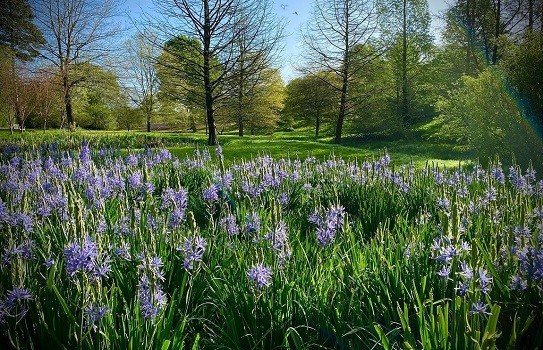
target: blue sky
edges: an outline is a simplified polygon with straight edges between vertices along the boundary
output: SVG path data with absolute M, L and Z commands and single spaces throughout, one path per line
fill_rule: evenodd
M 278 17 L 286 20 L 286 26 L 285 30 L 286 38 L 283 54 L 280 63 L 281 75 L 286 82 L 297 76 L 293 66 L 299 60 L 302 49 L 300 34 L 301 27 L 305 24 L 309 17 L 313 0 L 274 0 L 274 9 Z M 125 3 L 127 10 L 132 18 L 137 18 L 143 12 L 152 11 L 153 5 L 151 0 L 127 0 Z M 432 32 L 437 33 L 441 24 L 437 17 L 439 13 L 448 7 L 446 0 L 429 0 L 429 8 L 432 15 Z

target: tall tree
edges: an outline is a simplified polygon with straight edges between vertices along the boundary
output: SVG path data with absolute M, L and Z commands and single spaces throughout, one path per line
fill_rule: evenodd
M 128 76 L 124 81 L 125 87 L 131 100 L 141 109 L 146 119 L 146 128 L 149 133 L 151 130 L 151 124 L 152 116 L 157 104 L 159 83 L 155 62 L 159 54 L 157 48 L 153 45 L 155 33 L 137 33 L 133 39 L 128 41 L 125 45 L 128 52 L 127 68 Z M 151 41 L 146 39 L 150 37 Z
M 242 128 L 248 129 L 252 135 L 260 131 L 272 132 L 275 129 L 280 118 L 280 113 L 283 108 L 285 91 L 283 81 L 277 69 L 266 69 L 259 73 L 258 83 L 251 82 L 254 84 L 249 94 L 243 96 L 243 106 L 240 106 L 238 96 L 237 95 L 225 102 L 224 106 L 219 112 L 220 116 L 225 118 L 220 118 L 225 124 L 229 122 L 237 128 L 239 135 L 240 122 Z M 240 121 L 240 113 L 244 120 Z
M 432 45 L 432 39 L 429 32 L 431 20 L 427 0 L 395 0 L 389 1 L 379 0 L 378 5 L 383 14 L 382 27 L 382 35 L 388 37 L 390 41 L 394 43 L 388 55 L 392 62 L 395 73 L 395 85 L 397 109 L 405 127 L 409 126 L 413 121 L 412 101 L 415 97 L 414 85 L 416 77 L 421 73 L 423 64 L 428 58 Z
M 9 63 L 2 68 L 11 70 L 3 74 L 10 77 L 3 81 L 8 84 L 3 84 L 2 89 L 7 89 L 5 95 L 10 96 L 9 100 L 15 114 L 15 118 L 20 123 L 26 119 L 26 114 L 28 102 L 23 100 L 25 97 L 29 97 L 28 90 L 29 85 L 23 80 L 25 79 L 17 75 L 21 72 L 17 68 L 17 61 L 29 61 L 38 55 L 37 49 L 44 43 L 44 39 L 40 31 L 33 22 L 34 16 L 31 8 L 26 0 L 6 0 L 0 7 L 0 48 L 3 48 L 2 55 L 6 56 Z M 12 129 L 12 117 L 9 117 L 11 131 Z
M 279 51 L 279 46 L 282 35 L 284 24 L 273 15 L 272 2 L 268 0 L 255 1 L 241 12 L 236 14 L 238 18 L 237 25 L 244 28 L 235 42 L 235 46 L 239 59 L 231 73 L 230 86 L 226 88 L 230 91 L 231 100 L 228 104 L 230 108 L 234 107 L 239 137 L 244 135 L 244 127 L 251 115 L 246 106 L 252 104 L 253 100 L 257 100 L 262 93 L 268 86 L 265 80 L 269 75 L 269 69 L 276 59 Z M 246 25 L 248 21 L 252 22 L 251 26 Z
M 69 124 L 73 126 L 75 122 L 72 106 L 72 92 L 75 86 L 88 78 L 88 74 L 79 69 L 79 75 L 75 76 L 71 73 L 77 65 L 88 63 L 98 64 L 105 61 L 109 53 L 116 49 L 115 40 L 119 30 L 115 20 L 116 12 L 118 8 L 116 0 L 36 0 L 34 3 L 37 22 L 45 37 L 46 43 L 41 51 L 41 55 L 55 67 L 61 81 L 66 117 Z
M 242 35 L 250 30 L 265 31 L 267 27 L 257 24 L 261 17 L 259 13 L 250 12 L 258 2 L 254 0 L 173 0 L 161 1 L 155 0 L 159 12 L 164 16 L 164 20 L 155 22 L 157 31 L 163 35 L 165 42 L 181 34 L 188 38 L 196 40 L 188 42 L 202 59 L 193 59 L 184 55 L 178 55 L 173 50 L 169 53 L 179 60 L 180 73 L 192 76 L 198 79 L 203 87 L 203 94 L 201 98 L 205 103 L 206 116 L 208 128 L 208 143 L 214 146 L 217 142 L 217 135 L 215 123 L 215 110 L 220 107 L 221 101 L 228 97 L 229 90 L 224 88 L 232 85 L 227 82 L 236 76 L 232 74 L 241 59 L 237 44 Z M 199 88 L 187 86 L 194 94 L 200 94 Z M 239 15 L 249 12 L 249 17 Z M 255 33 L 255 37 L 262 36 Z
M 358 46 L 368 45 L 373 42 L 378 30 L 378 11 L 373 1 L 367 0 L 315 0 L 307 29 L 303 34 L 303 39 L 307 49 L 306 63 L 307 67 L 303 69 L 307 73 L 325 71 L 333 72 L 337 76 L 330 80 L 325 80 L 339 93 L 340 101 L 334 139 L 335 143 L 341 143 L 343 126 L 345 118 L 350 112 L 350 108 L 354 103 L 354 96 L 350 96 L 350 87 L 353 76 L 360 70 L 364 69 L 365 63 L 370 62 L 383 53 L 383 49 L 373 51 L 368 55 L 352 55 L 353 50 Z

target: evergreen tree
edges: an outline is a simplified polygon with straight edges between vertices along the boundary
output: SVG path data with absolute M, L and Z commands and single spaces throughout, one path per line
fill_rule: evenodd
M 32 10 L 27 0 L 5 0 L 0 7 L 0 46 L 7 47 L 18 60 L 29 61 L 38 54 L 37 47 L 45 42 L 41 32 L 38 28 L 32 21 L 34 17 Z

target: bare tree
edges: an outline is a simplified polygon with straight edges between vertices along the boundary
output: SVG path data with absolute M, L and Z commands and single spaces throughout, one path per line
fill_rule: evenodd
M 33 2 L 37 23 L 45 38 L 46 43 L 41 51 L 41 56 L 48 61 L 56 68 L 62 88 L 63 101 L 67 120 L 70 126 L 74 126 L 74 120 L 72 108 L 72 89 L 87 78 L 86 74 L 80 73 L 76 75 L 72 74 L 74 67 L 79 64 L 88 63 L 96 64 L 105 62 L 108 54 L 117 48 L 114 40 L 119 31 L 119 27 L 115 22 L 115 16 L 118 8 L 116 0 L 37 0 Z
M 184 85 L 192 94 L 199 95 L 205 106 L 208 131 L 208 143 L 214 146 L 217 142 L 217 133 L 215 123 L 215 110 L 220 107 L 220 102 L 229 96 L 228 80 L 233 79 L 235 69 L 241 59 L 238 45 L 240 37 L 250 29 L 258 27 L 259 15 L 251 12 L 251 16 L 240 16 L 253 6 L 257 0 L 155 0 L 155 4 L 159 12 L 163 16 L 162 20 L 154 20 L 154 28 L 158 31 L 164 42 L 175 39 L 181 35 L 192 40 L 186 40 L 187 51 L 198 53 L 197 57 L 175 50 L 170 50 L 170 54 L 178 60 L 179 64 L 171 66 L 182 76 L 189 76 L 200 82 L 203 88 L 189 84 Z M 260 30 L 265 30 L 266 26 L 260 26 Z
M 260 92 L 266 85 L 263 81 L 265 77 L 265 70 L 271 67 L 277 58 L 281 48 L 280 44 L 283 37 L 284 23 L 276 18 L 272 13 L 272 1 L 264 0 L 255 2 L 236 15 L 238 19 L 236 23 L 246 29 L 241 31 L 235 43 L 236 53 L 239 57 L 238 62 L 231 73 L 231 97 L 229 105 L 234 111 L 239 136 L 244 136 L 244 127 L 253 112 L 246 108 L 257 100 Z M 246 25 L 248 21 L 252 22 L 251 26 Z
M 15 72 L 11 71 L 6 75 L 2 77 L 2 81 L 8 86 L 4 93 L 9 106 L 9 111 L 8 120 L 11 132 L 13 133 L 14 125 L 14 121 L 18 122 L 19 129 L 22 133 L 25 129 L 25 123 L 28 117 L 37 107 L 37 95 L 38 83 L 31 75 L 26 66 L 20 65 Z
M 349 96 L 351 83 L 354 76 L 364 69 L 364 66 L 384 53 L 384 46 L 377 50 L 367 50 L 365 54 L 354 54 L 357 47 L 376 45 L 375 39 L 378 29 L 378 12 L 373 0 L 316 0 L 311 14 L 307 30 L 303 32 L 303 39 L 307 49 L 305 60 L 308 65 L 300 70 L 312 75 L 316 72 L 333 72 L 332 79 L 325 80 L 340 96 L 339 110 L 335 132 L 335 143 L 341 143 L 343 125 L 345 117 L 349 114 L 351 108 L 356 102 L 353 96 Z M 321 78 L 323 75 L 314 75 Z
M 157 41 L 155 33 L 150 32 L 137 33 L 134 38 L 126 43 L 126 47 L 128 52 L 128 58 L 126 68 L 129 74 L 123 83 L 128 94 L 133 103 L 137 105 L 145 115 L 147 131 L 151 132 L 151 121 L 153 113 L 157 103 L 157 98 L 159 86 L 159 81 L 155 65 L 156 59 L 159 54 L 157 48 L 153 43 Z

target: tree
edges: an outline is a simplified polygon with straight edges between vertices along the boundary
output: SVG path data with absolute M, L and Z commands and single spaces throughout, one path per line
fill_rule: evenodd
M 250 95 L 244 95 L 243 100 L 244 101 L 243 108 L 240 108 L 239 99 L 235 96 L 226 102 L 224 106 L 219 112 L 220 120 L 224 120 L 225 124 L 229 122 L 237 128 L 239 133 L 240 122 L 242 128 L 248 128 L 252 136 L 258 131 L 272 132 L 277 126 L 283 106 L 285 89 L 283 81 L 277 69 L 266 69 L 259 73 L 258 81 L 250 90 Z M 244 120 L 240 121 L 240 112 Z
M 331 77 L 325 77 L 327 72 L 319 72 L 317 76 L 310 74 L 293 80 L 287 85 L 283 113 L 294 120 L 306 125 L 314 125 L 315 129 L 315 136 L 319 137 L 322 126 L 331 122 L 337 109 L 337 103 L 336 91 L 325 81 L 331 79 Z
M 44 44 L 44 39 L 41 32 L 33 22 L 34 16 L 31 8 L 26 0 L 4 0 L 0 9 L 0 46 L 10 49 L 8 54 L 12 55 L 13 60 L 18 59 L 24 61 L 28 61 L 37 56 L 40 45 Z
M 250 28 L 259 28 L 257 22 L 260 18 L 259 14 L 247 9 L 255 8 L 258 2 L 253 0 L 171 0 L 167 1 L 155 1 L 158 10 L 166 19 L 155 24 L 156 30 L 164 36 L 167 42 L 180 34 L 192 40 L 187 42 L 194 51 L 198 52 L 198 60 L 185 55 L 180 55 L 171 49 L 170 53 L 179 61 L 178 69 L 180 74 L 190 76 L 199 81 L 199 85 L 204 87 L 202 96 L 198 87 L 186 86 L 192 93 L 199 95 L 205 106 L 207 124 L 209 129 L 208 143 L 214 146 L 217 142 L 217 137 L 214 114 L 221 101 L 226 98 L 228 91 L 224 86 L 233 86 L 227 82 L 234 77 L 232 73 L 240 60 L 240 55 L 236 45 L 242 35 Z M 251 17 L 238 16 L 243 13 L 250 13 Z
M 513 154 L 518 164 L 526 168 L 532 160 L 536 166 L 543 164 L 543 156 L 541 152 L 543 144 L 539 137 L 526 123 L 519 108 L 510 93 L 505 79 L 496 68 L 492 67 L 482 72 L 478 77 L 464 76 L 456 87 L 450 91 L 449 95 L 438 102 L 438 108 L 440 115 L 438 121 L 442 124 L 441 133 L 455 137 L 458 143 L 466 144 L 472 148 L 483 163 L 498 154 L 504 164 L 509 164 Z
M 379 0 L 378 5 L 383 15 L 382 27 L 381 31 L 382 35 L 388 37 L 393 44 L 388 54 L 388 58 L 392 61 L 392 66 L 394 70 L 394 88 L 396 95 L 397 114 L 401 116 L 404 126 L 408 127 L 413 121 L 412 103 L 415 98 L 415 86 L 417 86 L 415 79 L 422 73 L 423 64 L 428 58 L 432 45 L 432 39 L 429 33 L 430 23 L 430 15 L 427 0 L 397 0 L 389 1 Z
M 343 125 L 345 117 L 351 112 L 350 108 L 355 104 L 356 97 L 350 94 L 350 87 L 353 76 L 368 63 L 383 53 L 384 47 L 380 47 L 367 56 L 358 55 L 355 62 L 352 53 L 355 47 L 371 44 L 378 30 L 378 12 L 373 2 L 366 0 L 315 0 L 308 27 L 302 37 L 307 48 L 307 67 L 303 70 L 307 73 L 325 71 L 333 72 L 336 77 L 325 81 L 338 92 L 340 99 L 334 142 L 341 143 Z
M 236 14 L 238 18 L 237 25 L 242 27 L 239 36 L 235 42 L 236 53 L 239 57 L 237 64 L 232 69 L 230 82 L 232 86 L 227 86 L 230 95 L 229 108 L 234 111 L 239 136 L 244 136 L 244 128 L 253 113 L 246 106 L 251 105 L 257 100 L 261 100 L 262 90 L 269 87 L 265 80 L 270 77 L 269 70 L 277 55 L 284 25 L 272 15 L 272 2 L 265 0 L 263 1 L 255 1 L 253 5 Z M 247 21 L 253 24 L 247 26 Z
M 156 59 L 160 53 L 152 43 L 156 41 L 154 33 L 138 33 L 133 39 L 128 41 L 125 45 L 128 53 L 127 67 L 126 68 L 129 74 L 128 78 L 124 82 L 129 96 L 133 103 L 139 107 L 145 116 L 147 131 L 151 132 L 151 121 L 153 113 L 157 106 L 159 82 L 155 64 Z M 152 41 L 147 40 L 150 36 Z
M 127 98 L 122 92 L 115 72 L 111 70 L 107 70 L 99 66 L 86 63 L 77 66 L 77 69 L 73 70 L 73 76 L 80 76 L 80 71 L 88 77 L 73 89 L 74 116 L 77 117 L 80 127 L 99 130 L 105 130 L 117 128 L 116 118 L 115 114 L 121 107 L 126 105 Z
M 40 52 L 42 57 L 52 64 L 56 69 L 62 88 L 63 101 L 67 120 L 70 126 L 74 126 L 75 121 L 72 106 L 72 92 L 77 85 L 90 77 L 84 70 L 79 70 L 77 77 L 73 72 L 78 65 L 93 63 L 97 64 L 105 61 L 108 54 L 115 49 L 114 39 L 119 31 L 114 21 L 117 7 L 116 0 L 36 0 L 34 3 L 37 22 L 39 27 L 44 34 L 46 42 Z

